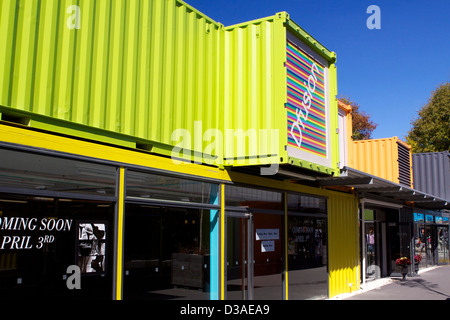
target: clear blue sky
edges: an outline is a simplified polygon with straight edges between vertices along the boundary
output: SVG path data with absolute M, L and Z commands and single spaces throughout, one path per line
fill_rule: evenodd
M 395 136 L 404 139 L 411 127 L 411 120 L 417 116 L 417 112 L 427 101 L 431 93 L 441 83 L 450 81 L 450 0 L 432 0 L 428 1 L 404 0 L 275 0 L 229 0 L 225 1 L 205 0 L 186 0 L 187 3 L 216 21 L 226 26 L 269 16 L 281 11 L 286 11 L 294 21 L 330 50 L 337 52 L 338 84 L 338 95 L 345 95 L 361 105 L 361 110 L 365 111 L 378 126 L 373 134 L 373 138 L 387 138 Z M 366 22 L 371 14 L 365 13 L 370 5 L 377 5 L 381 11 L 381 29 L 367 29 Z

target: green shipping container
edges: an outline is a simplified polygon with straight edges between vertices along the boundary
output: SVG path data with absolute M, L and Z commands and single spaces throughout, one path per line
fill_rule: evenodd
M 217 165 L 243 166 L 276 163 L 286 166 L 300 167 L 328 174 L 338 174 L 337 103 L 335 56 L 293 22 L 286 13 L 229 27 L 224 27 L 182 1 L 171 0 L 109 1 L 77 0 L 0 0 L 0 106 L 2 120 L 16 122 L 33 127 L 86 138 Z
M 233 26 L 225 27 L 225 62 L 224 87 L 225 91 L 224 112 L 224 132 L 228 129 L 240 130 L 252 143 L 248 143 L 244 152 L 236 137 L 225 135 L 225 159 L 227 164 L 238 165 L 278 163 L 289 170 L 294 167 L 317 171 L 326 174 L 339 174 L 338 166 L 339 152 L 337 127 L 338 117 L 335 53 L 328 50 L 290 19 L 288 13 L 282 12 L 273 16 Z M 252 137 L 259 134 L 259 140 Z
M 173 0 L 110 1 L 76 0 L 0 0 L 0 35 L 2 46 L 0 50 L 0 102 L 3 119 L 17 119 L 31 126 L 133 147 L 137 145 L 157 152 L 166 153 L 172 149 L 171 133 L 179 127 L 194 132 L 194 121 L 201 120 L 207 127 L 217 127 L 218 115 L 211 106 L 217 105 L 219 85 L 219 69 L 222 59 L 219 48 L 222 32 L 220 25 L 186 4 Z

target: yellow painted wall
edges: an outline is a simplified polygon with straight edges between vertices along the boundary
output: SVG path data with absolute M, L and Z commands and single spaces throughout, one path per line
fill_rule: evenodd
M 357 199 L 352 195 L 344 195 L 333 192 L 328 194 L 328 224 L 329 236 L 328 240 L 329 264 L 329 296 L 333 297 L 340 294 L 347 293 L 360 289 L 359 235 L 357 205 Z

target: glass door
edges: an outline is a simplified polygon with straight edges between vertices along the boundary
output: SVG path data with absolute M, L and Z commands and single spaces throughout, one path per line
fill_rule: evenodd
M 367 280 L 376 279 L 380 277 L 381 271 L 379 260 L 380 260 L 379 248 L 377 238 L 378 240 L 378 231 L 376 227 L 376 223 L 372 221 L 365 223 L 366 252 L 366 276 Z
M 448 226 L 437 226 L 437 248 L 438 264 L 448 264 L 449 262 L 448 232 Z
M 253 246 L 252 240 L 253 228 L 252 214 L 235 212 L 227 212 L 226 217 L 226 263 L 227 267 L 226 280 L 226 296 L 228 300 L 249 300 L 253 299 Z
M 434 234 L 433 226 L 429 225 L 425 225 L 425 248 L 427 264 L 430 265 L 435 265 L 435 261 L 434 248 L 435 247 L 433 239 L 433 232 Z

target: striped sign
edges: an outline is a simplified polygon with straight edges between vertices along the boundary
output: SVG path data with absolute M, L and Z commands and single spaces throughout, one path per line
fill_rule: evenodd
M 304 52 L 288 40 L 287 45 L 287 106 L 286 104 L 288 119 L 288 146 L 290 146 L 325 158 L 327 157 L 326 124 L 325 82 L 324 75 L 324 68 Z

